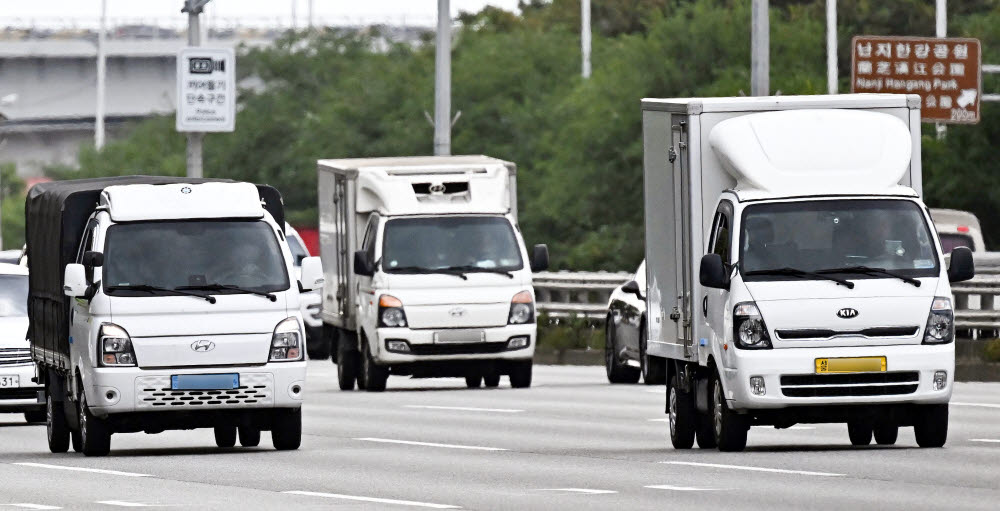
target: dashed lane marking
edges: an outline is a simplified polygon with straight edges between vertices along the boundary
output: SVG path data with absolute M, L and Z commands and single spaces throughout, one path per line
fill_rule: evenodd
M 982 403 L 955 402 L 953 401 L 948 404 L 957 406 L 978 407 L 1000 409 L 1000 404 Z
M 667 485 L 649 485 L 644 488 L 654 489 L 676 491 L 725 491 L 724 489 L 716 488 L 692 487 L 675 486 Z
M 162 507 L 164 506 L 153 504 L 148 504 L 136 502 L 121 501 L 113 500 L 107 501 L 97 501 L 96 503 L 105 505 L 123 507 Z
M 3 504 L 2 506 L 18 507 L 19 508 L 39 510 L 55 510 L 62 509 L 61 507 L 45 505 L 29 503 L 12 503 L 10 504 Z
M 404 506 L 418 507 L 438 509 L 460 509 L 460 506 L 413 501 L 349 495 L 328 493 L 305 491 L 286 491 L 282 493 L 325 498 L 375 503 L 382 504 L 388 504 Z
M 619 492 L 611 490 L 592 489 L 582 488 L 551 488 L 549 489 L 540 489 L 537 491 L 558 492 L 570 493 L 585 494 L 615 494 Z
M 509 409 L 487 408 L 466 407 L 448 406 L 424 405 L 404 405 L 405 408 L 421 409 L 440 410 L 465 411 L 480 412 L 507 413 L 521 413 L 525 411 L 521 409 Z
M 970 439 L 969 441 L 973 442 L 986 443 L 995 443 L 1000 444 L 1000 439 Z
M 58 470 L 76 471 L 128 477 L 152 477 L 151 475 L 110 470 L 81 467 L 57 465 L 23 462 L 18 463 L 12 463 L 15 465 Z
M 466 445 L 449 444 L 426 442 L 413 441 L 366 437 L 367 438 L 355 438 L 355 440 L 361 441 L 381 443 L 399 444 L 432 447 L 455 449 L 493 451 L 507 451 L 507 449 L 501 448 L 480 446 Z
M 725 469 L 749 471 L 789 474 L 804 475 L 826 477 L 841 477 L 846 475 L 844 474 L 809 471 L 792 470 L 771 468 L 734 465 L 704 463 L 676 461 L 663 461 L 662 464 L 678 465 Z

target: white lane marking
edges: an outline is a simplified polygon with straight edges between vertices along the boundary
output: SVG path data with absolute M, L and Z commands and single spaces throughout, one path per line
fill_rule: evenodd
M 655 419 L 648 419 L 648 421 L 653 422 L 669 422 L 669 418 L 659 418 Z
M 152 477 L 151 475 L 110 470 L 79 467 L 56 465 L 36 463 L 20 462 L 22 463 L 12 463 L 15 465 L 61 470 L 87 472 L 110 475 L 115 475 L 129 477 Z
M 752 471 L 776 473 L 806 475 L 828 477 L 840 477 L 846 475 L 844 474 L 821 472 L 792 470 L 771 468 L 734 465 L 704 463 L 676 461 L 664 461 L 659 463 L 666 464 L 728 469 L 748 471 Z
M 794 430 L 813 430 L 817 429 L 815 427 L 805 426 L 792 426 L 788 428 L 785 429 Z
M 447 448 L 456 449 L 474 450 L 495 451 L 507 451 L 507 449 L 501 448 L 480 446 L 464 445 L 449 444 L 425 442 L 389 439 L 365 437 L 367 438 L 356 438 L 354 440 L 381 443 L 386 443 L 410 445 Z
M 663 394 L 666 392 L 662 389 L 656 388 L 652 388 L 648 389 L 645 389 L 644 392 L 649 393 Z
M 973 442 L 990 443 L 996 443 L 1000 444 L 1000 439 L 970 439 L 969 441 Z
M 126 507 L 161 507 L 163 506 L 152 504 L 147 504 L 134 502 L 112 500 L 110 501 L 98 501 L 95 503 L 113 506 Z
M 667 490 L 676 491 L 725 491 L 724 489 L 716 488 L 688 487 L 665 485 L 649 485 L 644 488 L 655 489 Z
M 9 504 L 4 504 L 4 506 L 8 506 L 28 509 L 43 510 L 55 510 L 62 509 L 61 507 L 51 506 L 38 504 L 26 503 L 13 503 Z
M 521 409 L 505 409 L 487 408 L 465 407 L 447 406 L 425 405 L 404 405 L 405 408 L 423 409 L 442 410 L 467 411 L 482 412 L 509 413 L 521 413 L 525 411 Z
M 959 406 L 979 407 L 1000 409 L 1000 404 L 980 403 L 956 402 L 953 401 L 948 404 Z
M 550 489 L 540 489 L 537 491 L 564 492 L 568 493 L 591 494 L 615 494 L 619 492 L 611 490 L 592 489 L 582 488 L 552 488 Z
M 300 495 L 336 499 L 398 505 L 439 509 L 460 509 L 460 506 L 412 501 L 347 495 L 306 491 L 286 491 L 282 493 L 289 494 Z

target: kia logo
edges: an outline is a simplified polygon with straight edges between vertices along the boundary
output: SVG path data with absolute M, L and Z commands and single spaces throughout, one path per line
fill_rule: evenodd
M 196 352 L 207 352 L 211 351 L 215 349 L 215 343 L 211 341 L 205 340 L 199 340 L 191 343 L 191 349 Z
M 464 316 L 466 314 L 466 310 L 465 309 L 460 307 L 452 308 L 449 312 L 450 316 L 457 318 Z
M 859 312 L 855 309 L 851 308 L 843 308 L 838 310 L 836 314 L 839 317 L 845 319 L 850 319 L 858 316 Z

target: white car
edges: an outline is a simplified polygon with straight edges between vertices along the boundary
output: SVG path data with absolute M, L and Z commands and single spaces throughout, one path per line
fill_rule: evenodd
M 45 423 L 45 397 L 43 387 L 31 381 L 35 376 L 35 366 L 31 357 L 29 344 L 25 337 L 28 326 L 27 310 L 28 278 L 27 269 L 18 265 L 0 262 L 0 412 L 11 412 L 24 413 L 26 420 L 31 423 Z
M 305 325 L 307 353 L 310 359 L 327 359 L 331 354 L 331 348 L 329 339 L 323 336 L 323 328 L 320 309 L 321 293 L 319 289 L 302 293 L 300 297 L 300 311 Z M 297 231 L 286 222 L 286 232 L 287 242 L 293 258 L 293 263 L 298 271 L 301 271 L 301 261 L 310 255 L 308 249 Z

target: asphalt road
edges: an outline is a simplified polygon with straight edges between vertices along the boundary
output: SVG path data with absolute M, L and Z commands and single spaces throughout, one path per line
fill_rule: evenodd
M 675 451 L 669 446 L 663 412 L 663 387 L 607 385 L 601 367 L 536 367 L 534 388 L 513 390 L 504 381 L 499 389 L 465 390 L 463 380 L 414 380 L 392 376 L 385 394 L 336 391 L 335 368 L 327 361 L 311 362 L 302 449 L 291 452 L 272 451 L 267 432 L 258 448 L 216 449 L 211 430 L 115 435 L 109 458 L 86 458 L 76 453 L 53 455 L 47 452 L 44 426 L 27 426 L 19 415 L 0 415 L 0 508 L 55 509 L 107 509 L 145 505 L 206 509 L 381 509 L 458 508 L 479 510 L 618 509 L 867 509 L 999 509 L 1000 504 L 1000 384 L 957 384 L 953 399 L 949 442 L 944 449 L 917 449 L 910 427 L 902 430 L 896 447 L 851 448 L 845 425 L 820 425 L 781 430 L 752 428 L 747 453 L 720 453 L 714 450 Z

